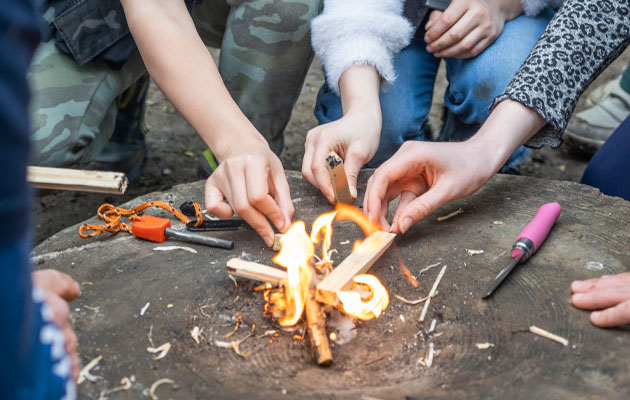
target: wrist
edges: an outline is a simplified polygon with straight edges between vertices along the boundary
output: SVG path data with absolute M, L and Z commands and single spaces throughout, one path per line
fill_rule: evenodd
M 246 149 L 252 149 L 262 146 L 269 147 L 263 136 L 246 120 L 247 123 L 237 124 L 217 124 L 204 131 L 205 133 L 200 132 L 200 136 L 212 151 L 219 162 L 221 162 L 233 155 Z

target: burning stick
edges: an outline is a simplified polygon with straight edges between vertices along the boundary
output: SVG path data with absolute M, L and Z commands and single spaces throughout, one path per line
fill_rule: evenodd
M 392 243 L 396 235 L 395 234 L 382 231 L 377 231 L 372 234 L 362 243 L 327 276 L 317 285 L 316 300 L 334 306 L 338 304 L 337 292 L 344 289 L 350 289 L 353 278 L 357 275 L 365 273 L 388 248 Z
M 232 258 L 227 263 L 226 270 L 228 274 L 254 280 L 271 283 L 273 285 L 278 286 L 281 280 L 287 280 L 288 278 L 287 272 L 282 270 L 261 264 L 247 261 L 237 258 Z
M 429 297 L 424 304 L 419 320 L 421 322 L 423 322 L 430 303 L 432 297 L 435 293 L 440 282 L 444 274 L 447 267 L 447 265 L 445 265 L 440 272 L 433 285 L 428 296 Z
M 307 332 L 313 357 L 320 367 L 327 367 L 332 364 L 333 360 L 326 331 L 325 320 L 325 314 L 320 304 L 315 301 L 313 293 L 311 292 L 306 301 L 305 308 L 305 312 L 307 324 Z
M 530 329 L 530 332 L 540 336 L 559 343 L 565 345 L 563 346 L 568 346 L 569 342 L 566 338 L 560 336 L 549 332 L 545 330 L 535 326 L 530 326 L 529 331 Z
M 352 198 L 350 193 L 348 181 L 344 166 L 343 161 L 339 155 L 332 150 L 326 158 L 326 165 L 334 192 L 336 202 L 348 204 L 352 204 Z

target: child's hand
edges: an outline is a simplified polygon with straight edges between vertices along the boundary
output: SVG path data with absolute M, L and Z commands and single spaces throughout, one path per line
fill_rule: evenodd
M 487 150 L 471 142 L 448 143 L 408 141 L 387 161 L 378 168 L 368 182 L 363 208 L 371 220 L 378 222 L 385 230 L 388 226 L 387 213 L 390 202 L 400 195 L 399 205 L 393 217 L 391 232 L 404 233 L 416 222 L 430 214 L 445 203 L 470 195 L 480 188 L 496 171 L 493 163 L 488 162 Z
M 75 300 L 81 294 L 79 284 L 68 275 L 51 269 L 37 271 L 32 273 L 32 277 L 33 285 L 41 289 L 44 294 L 46 303 L 52 312 L 51 321 L 59 328 L 65 339 L 65 350 L 71 361 L 71 375 L 74 381 L 78 379 L 80 368 L 80 362 L 77 351 L 78 349 L 78 342 L 77 337 L 69 323 L 70 310 L 67 302 Z
M 575 307 L 587 310 L 597 310 L 591 313 L 590 318 L 592 324 L 601 327 L 611 327 L 630 323 L 630 273 L 623 273 L 615 275 L 605 276 L 584 281 L 574 281 L 570 287 L 573 293 L 572 302 Z
M 433 11 L 426 26 L 425 40 L 428 51 L 441 58 L 470 58 L 479 54 L 495 41 L 502 31 L 505 22 L 518 16 L 523 10 L 519 0 L 498 1 L 494 0 L 453 0 L 445 11 Z
M 375 154 L 378 148 L 380 137 L 380 115 L 371 115 L 367 113 L 356 112 L 347 114 L 339 120 L 313 128 L 308 132 L 305 143 L 305 151 L 302 168 L 302 174 L 311 184 L 320 189 L 330 203 L 335 203 L 334 193 L 326 167 L 326 158 L 331 151 L 335 151 L 343 160 L 348 179 L 350 191 L 353 198 L 357 198 L 357 178 L 360 170 Z
M 232 150 L 222 155 L 219 166 L 207 180 L 205 191 L 205 206 L 209 212 L 221 218 L 229 218 L 235 212 L 256 230 L 269 247 L 273 244 L 274 232 L 267 218 L 281 231 L 285 231 L 290 227 L 291 219 L 294 213 L 294 208 L 291 200 L 289 187 L 283 167 L 277 156 L 273 153 L 264 139 L 260 137 L 245 141 L 239 141 L 232 146 Z M 224 140 L 231 140 L 227 135 Z

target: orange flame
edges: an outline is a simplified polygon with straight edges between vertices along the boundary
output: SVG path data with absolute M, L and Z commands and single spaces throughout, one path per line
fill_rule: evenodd
M 275 263 L 286 268 L 288 273 L 288 284 L 285 285 L 286 307 L 286 312 L 279 322 L 281 326 L 291 326 L 296 324 L 299 320 L 302 314 L 310 285 L 312 276 L 310 264 L 311 259 L 314 253 L 314 246 L 306 232 L 304 222 L 298 220 L 291 227 L 280 239 L 281 245 L 281 251 L 272 259 Z
M 375 276 L 367 274 L 354 276 L 353 280 L 356 284 L 366 286 L 370 292 L 365 301 L 358 291 L 339 291 L 337 295 L 343 307 L 343 311 L 347 314 L 355 318 L 363 320 L 369 320 L 373 318 L 378 318 L 387 307 L 389 303 L 389 299 L 388 292 L 379 280 Z
M 329 256 L 329 251 L 332 239 L 332 223 L 337 213 L 338 212 L 334 211 L 320 215 L 314 222 L 312 227 L 310 239 L 313 244 L 318 244 L 321 236 L 323 240 L 321 247 L 321 252 L 322 256 L 321 261 L 321 265 L 331 265 L 332 261 Z
M 379 230 L 382 230 L 379 224 L 374 222 L 370 221 L 366 214 L 357 208 L 351 205 L 341 203 L 337 203 L 336 208 L 336 219 L 341 220 L 351 220 L 359 225 L 362 229 L 366 237 Z

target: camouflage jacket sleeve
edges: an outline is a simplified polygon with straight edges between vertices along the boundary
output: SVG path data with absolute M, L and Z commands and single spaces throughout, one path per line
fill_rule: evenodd
M 374 66 L 385 81 L 393 81 L 395 77 L 393 62 L 394 55 L 409 43 L 414 30 L 409 22 L 403 15 L 404 0 L 325 0 L 323 13 L 311 22 L 312 34 L 312 42 L 314 50 L 324 65 L 328 84 L 335 93 L 339 93 L 338 81 L 343 72 L 354 65 L 368 64 Z
M 119 68 L 137 48 L 130 33 L 120 0 L 49 0 L 47 9 L 43 16 L 46 26 L 44 33 L 44 41 L 54 40 L 57 47 L 63 52 L 69 54 L 81 65 L 94 60 L 100 60 L 108 62 L 113 68 Z M 189 10 L 193 4 L 202 0 L 185 0 Z

